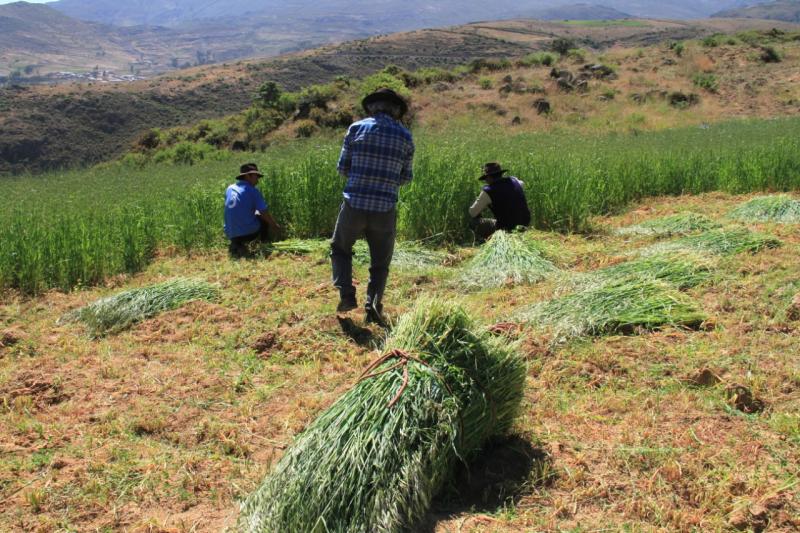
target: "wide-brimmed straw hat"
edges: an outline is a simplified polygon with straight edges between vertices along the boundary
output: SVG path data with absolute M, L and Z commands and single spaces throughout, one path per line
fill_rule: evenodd
M 408 109 L 408 104 L 403 97 L 402 97 L 393 90 L 388 88 L 381 88 L 366 96 L 362 101 L 362 106 L 365 111 L 368 112 L 368 106 L 373 103 L 380 101 L 384 101 L 392 103 L 400 107 L 401 115 L 405 115 Z
M 263 177 L 263 174 L 259 170 L 255 163 L 249 163 L 241 165 L 240 169 L 240 173 L 237 177 L 237 179 L 241 179 L 251 174 L 255 174 L 259 176 L 259 177 Z
M 495 177 L 503 174 L 509 171 L 503 168 L 499 163 L 495 162 L 490 162 L 483 165 L 483 175 L 477 179 L 481 180 L 485 180 L 490 177 Z

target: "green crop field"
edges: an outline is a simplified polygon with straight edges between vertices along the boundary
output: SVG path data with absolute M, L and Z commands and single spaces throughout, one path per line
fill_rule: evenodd
M 50 288 L 66 289 L 93 284 L 115 274 L 141 270 L 159 250 L 172 249 L 187 253 L 222 246 L 222 195 L 241 161 L 256 160 L 268 175 L 261 185 L 276 217 L 287 228 L 289 237 L 322 237 L 331 234 L 344 183 L 335 170 L 339 147 L 339 138 L 308 141 L 273 148 L 262 154 L 225 154 L 190 165 L 159 164 L 142 167 L 115 163 L 87 170 L 4 180 L 5 203 L 0 215 L 0 286 L 34 294 Z M 402 190 L 399 211 L 399 234 L 406 239 L 432 238 L 455 241 L 466 239 L 467 207 L 479 190 L 478 176 L 481 163 L 496 159 L 525 181 L 536 228 L 578 233 L 588 230 L 590 216 L 612 213 L 634 201 L 645 197 L 719 191 L 734 193 L 793 190 L 800 187 L 800 119 L 731 121 L 707 127 L 634 134 L 608 134 L 589 137 L 565 133 L 508 135 L 507 131 L 482 131 L 476 124 L 454 136 L 418 131 L 414 182 Z

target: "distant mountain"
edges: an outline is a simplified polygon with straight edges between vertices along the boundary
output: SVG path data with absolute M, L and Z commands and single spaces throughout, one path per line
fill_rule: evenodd
M 632 16 L 619 10 L 601 5 L 597 5 L 582 3 L 550 8 L 530 13 L 532 17 L 542 20 L 617 20 L 621 19 L 632 18 Z
M 800 0 L 781 0 L 777 1 L 745 8 L 724 10 L 713 14 L 712 17 L 729 18 L 748 18 L 772 20 L 800 23 Z
M 5 70 L 31 75 L 47 65 L 49 70 L 66 69 L 73 65 L 82 64 L 91 69 L 96 66 L 101 70 L 138 60 L 137 55 L 128 50 L 111 28 L 100 24 L 75 20 L 45 5 L 18 2 L 0 6 L 0 74 Z
M 574 5 L 576 0 L 496 0 L 489 2 L 474 0 L 407 0 L 403 2 L 391 2 L 387 0 L 330 0 L 323 2 L 311 0 L 140 0 L 60 0 L 49 5 L 74 18 L 124 26 L 145 25 L 158 25 L 174 27 L 206 20 L 219 20 L 234 26 L 254 17 L 285 21 L 302 20 L 307 23 L 317 21 L 321 24 L 330 17 L 341 17 L 361 21 L 362 25 L 370 24 L 378 33 L 426 27 L 459 24 L 475 20 L 493 20 L 515 18 L 534 12 Z M 751 5 L 754 1 L 740 0 L 676 0 L 668 2 L 657 0 L 604 0 L 604 6 L 641 18 L 702 18 L 720 10 Z

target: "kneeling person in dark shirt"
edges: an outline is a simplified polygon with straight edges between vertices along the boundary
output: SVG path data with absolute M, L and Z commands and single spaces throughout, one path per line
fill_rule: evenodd
M 227 188 L 225 198 L 224 223 L 224 230 L 226 235 L 230 240 L 229 251 L 232 257 L 243 257 L 248 255 L 248 243 L 257 240 L 264 242 L 268 241 L 270 232 L 278 233 L 280 227 L 269 212 L 267 204 L 263 196 L 256 186 L 263 175 L 255 164 L 249 163 L 241 166 L 239 175 L 236 182 Z
M 531 221 L 531 216 L 523 188 L 524 183 L 516 177 L 506 176 L 507 170 L 503 169 L 499 163 L 492 162 L 484 164 L 483 175 L 478 179 L 486 182 L 479 196 L 469 209 L 469 213 L 472 218 L 471 226 L 479 240 L 485 240 L 497 230 L 511 231 L 518 226 L 529 226 Z M 488 207 L 492 212 L 495 218 L 480 218 L 481 213 Z

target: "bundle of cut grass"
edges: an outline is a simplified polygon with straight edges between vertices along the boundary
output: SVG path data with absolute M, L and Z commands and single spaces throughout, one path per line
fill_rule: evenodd
M 702 284 L 710 278 L 713 264 L 710 260 L 693 252 L 677 250 L 668 253 L 648 255 L 629 261 L 610 266 L 587 274 L 578 278 L 576 284 L 585 287 L 605 284 L 615 279 L 626 278 L 636 278 L 644 280 L 661 280 L 683 290 Z
M 661 243 L 645 248 L 641 253 L 647 255 L 676 250 L 690 250 L 720 255 L 732 255 L 745 252 L 755 253 L 766 248 L 774 248 L 782 245 L 781 241 L 771 236 L 755 233 L 743 228 L 724 228 L 686 237 L 669 242 Z
M 666 237 L 678 235 L 685 235 L 702 231 L 707 231 L 721 227 L 720 224 L 701 214 L 689 212 L 684 212 L 643 222 L 643 223 L 618 229 L 617 233 L 621 235 L 637 235 L 661 237 Z
M 539 282 L 560 272 L 553 264 L 543 256 L 542 246 L 522 233 L 509 233 L 502 231 L 496 231 L 488 242 L 483 245 L 466 267 L 459 279 L 459 284 L 466 289 L 494 288 L 511 284 L 531 284 Z
M 129 290 L 110 297 L 104 298 L 64 316 L 64 321 L 80 321 L 85 323 L 91 336 L 96 337 L 118 332 L 128 328 L 133 324 L 162 312 L 174 309 L 192 300 L 213 300 L 219 297 L 219 288 L 202 281 L 180 278 L 161 284 Z
M 767 196 L 757 197 L 745 203 L 740 205 L 729 212 L 728 217 L 732 219 L 747 222 L 772 222 L 790 224 L 800 223 L 800 202 L 787 195 L 777 195 L 773 196 Z
M 337 532 L 398 531 L 412 529 L 426 513 L 430 503 L 459 460 L 468 460 L 489 437 L 509 431 L 522 399 L 526 367 L 506 339 L 495 339 L 487 332 L 481 333 L 460 307 L 427 299 L 402 318 L 386 342 L 386 355 L 369 367 L 356 386 L 320 415 L 301 433 L 260 487 L 244 501 L 237 530 L 251 532 L 301 531 L 306 532 Z
M 636 275 L 609 279 L 604 283 L 597 284 L 571 294 L 538 304 L 519 314 L 519 318 L 536 326 L 550 329 L 556 342 L 579 336 L 598 336 L 617 333 L 629 333 L 638 329 L 652 330 L 667 326 L 697 327 L 705 320 L 705 316 L 687 296 L 661 281 L 641 278 Z
M 322 239 L 287 239 L 287 240 L 270 243 L 265 246 L 265 250 L 270 252 L 294 255 L 315 255 L 324 256 L 330 249 L 330 241 Z

